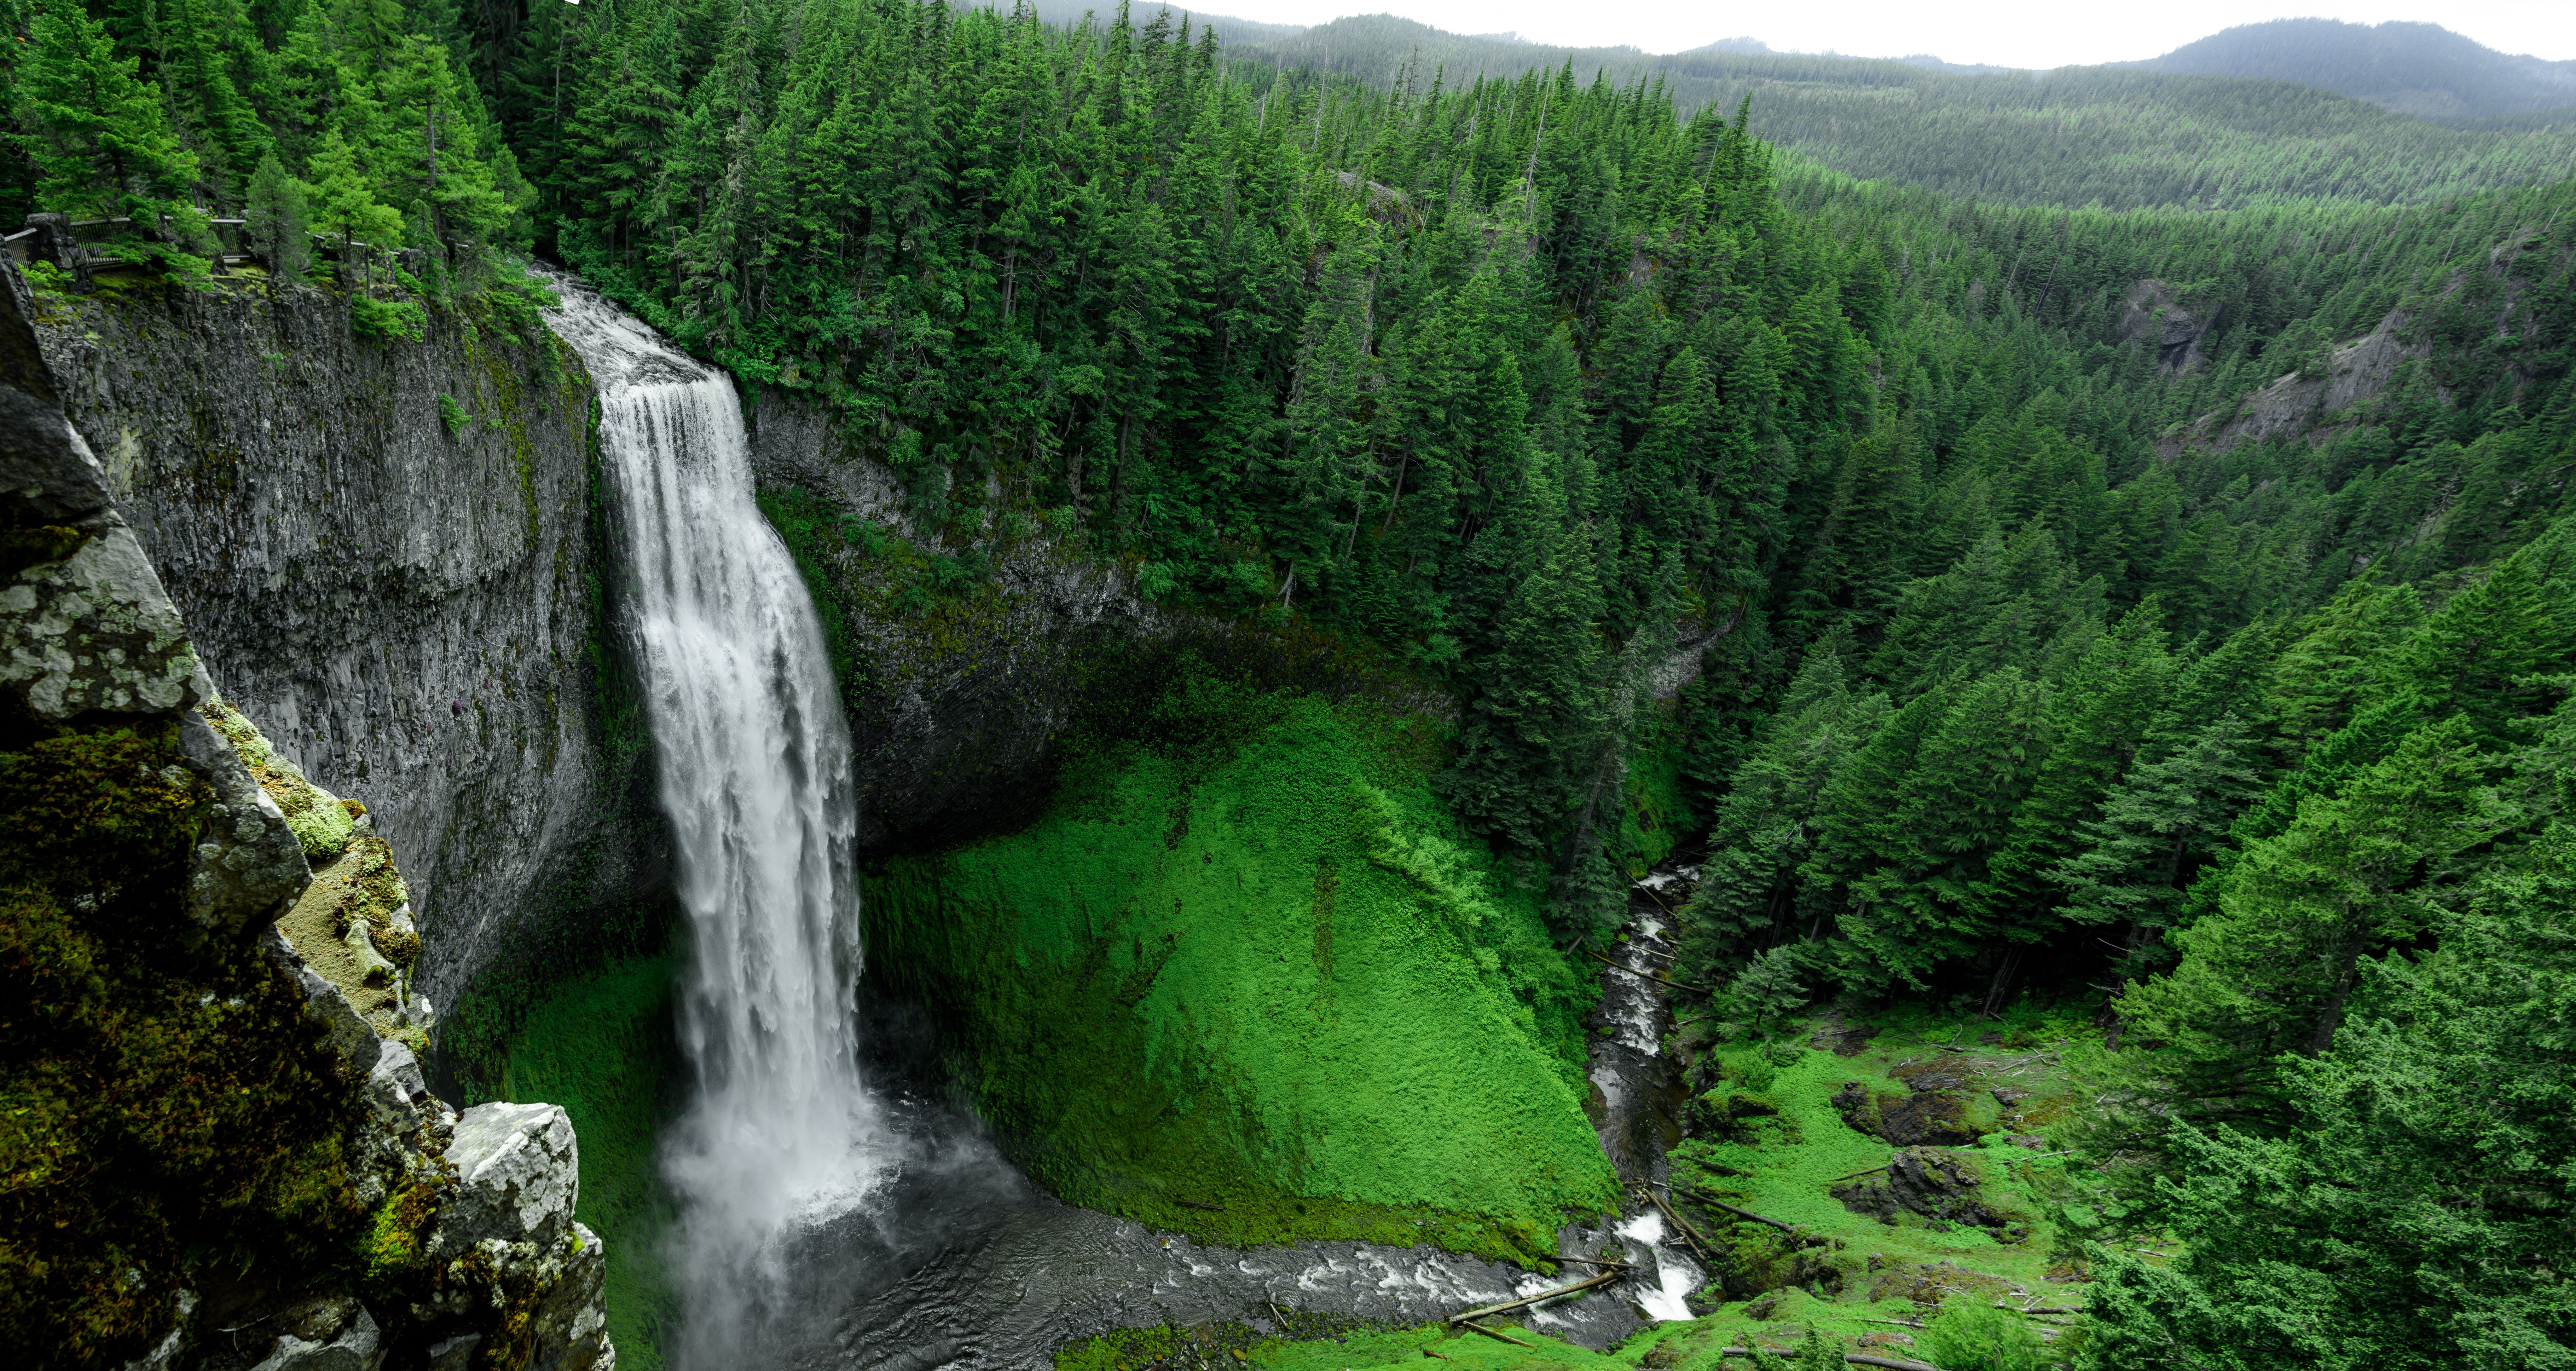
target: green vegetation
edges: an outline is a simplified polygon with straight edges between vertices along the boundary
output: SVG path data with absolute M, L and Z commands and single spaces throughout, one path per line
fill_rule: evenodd
M 185 911 L 188 861 L 212 794 L 182 763 L 174 719 L 146 728 L 45 729 L 14 709 L 0 760 L 0 1084 L 0 1336 L 28 1368 L 116 1365 L 141 1354 L 175 1322 L 174 1297 L 201 1263 L 284 1284 L 347 1271 L 367 1227 L 342 1144 L 363 1107 L 292 983 L 277 974 L 250 938 L 197 928 Z
M 1551 1255 L 1558 1209 L 1612 1205 L 1615 1187 L 1582 1109 L 1584 977 L 1547 941 L 1534 898 L 1452 828 L 1425 784 L 1421 719 L 1256 689 L 1186 661 L 1160 664 L 1168 690 L 1143 689 L 1124 728 L 1096 732 L 1071 748 L 1051 809 L 1029 829 L 934 855 L 899 859 L 869 873 L 865 909 L 872 980 L 919 995 L 954 1022 L 956 1069 L 1031 1171 L 1069 1199 L 1237 1245 L 1329 1236 L 1441 1245 L 1525 1262 Z
M 659 1132 L 673 1110 L 678 1060 L 672 1034 L 677 955 L 667 953 L 618 962 L 603 972 L 570 981 L 530 1008 L 507 1048 L 497 1095 L 506 1100 L 558 1103 L 571 1118 L 579 1141 L 581 1181 L 575 1216 L 600 1236 L 610 1253 L 604 1306 L 620 1364 L 657 1371 L 663 1332 L 673 1316 L 673 1301 L 660 1268 L 661 1240 L 675 1210 L 654 1159 Z
M 2049 1351 L 2097 1365 L 2540 1366 L 2569 1359 L 2563 1002 L 2570 688 L 2576 681 L 2576 200 L 2566 132 L 2442 128 L 2290 85 L 2101 70 L 1989 79 L 1887 64 L 1706 54 L 1606 77 L 1541 48 L 1489 67 L 1431 46 L 1399 73 L 1395 26 L 1330 76 L 1260 59 L 1166 14 L 1052 29 L 1029 15 L 876 0 L 414 9 L 350 1 L 121 20 L 52 8 L 4 58 L 24 91 L 13 196 L 133 213 L 131 253 L 183 281 L 203 274 L 195 206 L 240 207 L 273 248 L 302 220 L 349 259 L 353 327 L 382 341 L 420 334 L 420 304 L 483 290 L 503 244 L 542 246 L 744 381 L 792 391 L 904 484 L 905 539 L 784 491 L 768 506 L 819 594 L 846 692 L 863 688 L 861 634 L 892 619 L 959 660 L 994 620 L 993 533 L 1120 564 L 1208 644 L 1272 634 L 1409 682 L 1408 712 L 1174 652 L 1097 672 L 1044 813 L 1022 829 L 870 872 L 871 976 L 943 1014 L 953 1066 L 1032 1171 L 1074 1199 L 1237 1242 L 1337 1232 L 1535 1258 L 1559 1210 L 1614 1198 L 1581 1112 L 1578 945 L 1619 915 L 1622 876 L 1706 833 L 1706 880 L 1680 917 L 1686 1016 L 1707 1029 L 1683 1167 L 1823 1241 L 1723 1231 L 1741 1319 L 1850 1319 L 1860 1246 L 1909 1270 L 1972 1251 L 1994 1280 L 2090 1273 L 2090 1328 Z M 1949 1146 L 2003 1225 L 1879 1224 L 1834 1200 L 1827 1166 L 1877 1162 L 1830 1077 L 1875 1066 L 1754 1041 L 1823 1004 L 1842 1016 L 2081 1019 L 2050 1165 L 2010 1141 Z M 600 1032 L 597 1125 L 641 1155 L 659 923 L 636 908 L 600 934 L 570 899 L 446 1027 L 451 1067 L 481 1088 L 583 1090 L 570 1048 Z M 1968 1312 L 1941 1337 L 1964 1362 L 2027 1361 L 2019 1335 Z M 1629 1352 L 1714 1362 L 1718 1323 Z M 478 320 L 526 329 L 540 295 L 492 291 Z M 1971 1096 L 1941 1106 L 1970 1134 L 2002 1122 Z M 631 1226 L 652 1202 L 608 1186 L 599 1202 Z M 392 268 L 353 242 L 418 247 Z

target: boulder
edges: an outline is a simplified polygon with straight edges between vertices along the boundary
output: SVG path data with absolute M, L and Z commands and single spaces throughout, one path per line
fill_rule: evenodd
M 574 1249 L 562 1258 L 562 1272 L 534 1309 L 530 1324 L 534 1349 L 529 1364 L 530 1371 L 613 1371 L 615 1356 L 605 1325 L 603 1297 L 606 1262 L 603 1244 L 591 1230 L 576 1221 L 570 1229 Z
M 1836 1187 L 1829 1193 L 1851 1212 L 1873 1216 L 1892 1226 L 1903 1213 L 1918 1215 L 1935 1231 L 1945 1231 L 1958 1222 L 1985 1228 L 2002 1228 L 2007 1221 L 1982 1204 L 1977 1195 L 1981 1179 L 1974 1162 L 1939 1147 L 1908 1147 L 1893 1155 L 1884 1181 L 1854 1183 Z
M 372 1074 L 387 1043 L 370 1028 L 340 988 L 311 969 L 273 925 L 261 936 L 261 951 L 296 981 L 306 998 L 306 1014 L 327 1029 L 330 1042 L 355 1073 Z
M 38 719 L 60 723 L 94 711 L 116 714 L 168 714 L 189 704 L 199 665 L 178 613 L 141 543 L 109 498 L 105 478 L 85 441 L 58 411 L 24 392 L 10 391 L 0 401 L 0 520 L 23 533 L 12 554 L 11 581 L 0 589 L 0 685 L 19 697 Z
M 180 719 L 181 750 L 190 767 L 207 780 L 216 795 L 192 859 L 187 898 L 188 915 L 201 926 L 233 931 L 269 924 L 310 885 L 311 873 L 301 845 L 280 808 L 252 776 L 233 746 L 193 709 Z M 210 699 L 213 685 L 200 673 L 198 687 Z
M 1913 1092 L 1903 1097 L 1877 1097 L 1863 1082 L 1850 1081 L 1829 1101 L 1851 1127 L 1900 1147 L 1972 1145 L 1987 1130 L 1972 1117 L 1964 1093 L 1970 1082 L 1966 1065 L 1947 1057 L 1893 1067 L 1890 1073 Z
M 1964 1099 L 1954 1092 L 1940 1091 L 1912 1095 L 1896 1100 L 1879 1102 L 1879 1136 L 1900 1147 L 1913 1147 L 1926 1144 L 1971 1145 L 1982 1135 L 1976 1125 L 1968 1118 Z
M 338 1296 L 313 1300 L 278 1321 L 284 1328 L 268 1356 L 254 1367 L 252 1371 L 378 1371 L 384 1358 L 378 1326 L 368 1311 L 353 1298 Z
M 454 1252 L 486 1240 L 551 1247 L 570 1233 L 578 1187 L 577 1145 L 573 1128 L 563 1108 L 550 1104 L 514 1104 L 494 1102 L 468 1108 L 459 1116 L 445 1156 L 457 1169 L 457 1187 L 441 1207 L 437 1237 L 443 1250 Z

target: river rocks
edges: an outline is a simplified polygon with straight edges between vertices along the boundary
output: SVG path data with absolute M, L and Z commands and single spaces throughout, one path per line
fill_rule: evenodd
M 1960 1223 L 1989 1228 L 2002 1228 L 2006 1221 L 1977 1198 L 1982 1178 L 1975 1162 L 1939 1147 L 1905 1148 L 1893 1156 L 1884 1181 L 1860 1181 L 1836 1187 L 1829 1193 L 1851 1212 L 1873 1216 L 1888 1224 L 1896 1223 L 1900 1214 L 1917 1215 L 1938 1232 Z

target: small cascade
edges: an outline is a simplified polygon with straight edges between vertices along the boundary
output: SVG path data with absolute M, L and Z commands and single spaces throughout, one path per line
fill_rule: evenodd
M 894 1173 L 898 1144 L 859 1075 L 854 991 L 861 966 L 851 749 L 817 614 L 786 548 L 756 507 L 741 407 L 729 378 L 690 359 L 586 288 L 557 280 L 562 302 L 549 321 L 583 356 L 599 388 L 602 463 L 626 578 L 625 616 L 658 752 L 660 799 L 675 832 L 678 892 L 689 921 L 691 963 L 682 985 L 680 1036 L 698 1092 L 663 1144 L 662 1167 L 683 1205 L 671 1262 L 682 1301 L 681 1365 L 714 1366 L 749 1348 L 786 1289 L 788 1243 L 881 1190 Z
M 1634 1199 L 1614 1230 L 1636 1261 L 1651 1253 L 1652 1279 L 1641 1273 L 1624 1287 L 1640 1309 L 1657 1321 L 1692 1319 L 1685 1300 L 1707 1277 L 1682 1249 L 1683 1239 L 1645 1197 L 1648 1189 L 1670 1179 L 1666 1152 L 1679 1138 L 1679 1110 L 1686 1092 L 1679 1066 L 1664 1050 L 1663 1036 L 1673 1027 L 1668 973 L 1679 948 L 1673 936 L 1676 912 L 1696 884 L 1698 867 L 1677 864 L 1654 871 L 1632 885 L 1622 937 L 1607 945 L 1600 972 L 1601 1000 L 1594 1017 L 1595 1037 L 1589 1076 L 1596 1089 L 1594 1120 L 1604 1147 Z
M 1657 1322 L 1692 1320 L 1695 1316 L 1685 1300 L 1706 1279 L 1701 1269 L 1667 1242 L 1666 1226 L 1661 1214 L 1649 1208 L 1621 1222 L 1616 1229 L 1621 1237 L 1648 1247 L 1656 1267 L 1656 1279 L 1650 1284 L 1642 1280 L 1636 1281 L 1635 1296 L 1638 1306 Z

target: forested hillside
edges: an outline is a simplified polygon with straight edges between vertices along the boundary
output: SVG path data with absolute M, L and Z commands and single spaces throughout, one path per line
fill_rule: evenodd
M 184 266 L 205 214 L 244 209 L 283 255 L 299 201 L 321 231 L 476 266 L 518 246 L 553 255 L 737 377 L 824 406 L 905 479 L 911 510 L 960 544 L 987 526 L 1043 531 L 1132 566 L 1141 593 L 1180 609 L 1312 628 L 1455 699 L 1460 719 L 1435 790 L 1574 946 L 1614 920 L 1626 879 L 1682 842 L 1707 852 L 1675 976 L 1728 1021 L 1772 1023 L 1829 999 L 1992 1008 L 2027 992 L 2099 1005 L 2099 1107 L 2067 1135 L 2106 1163 L 2069 1213 L 2103 1237 L 2155 1227 L 2189 1245 L 2171 1266 L 2096 1245 L 2094 1365 L 2541 1365 L 2569 1355 L 2567 1047 L 2570 687 L 2575 672 L 2576 182 L 2562 141 L 2457 133 L 2295 88 L 2102 71 L 2029 82 L 1888 67 L 1860 86 L 1799 60 L 1713 56 L 1658 83 L 1600 78 L 1544 49 L 1484 76 L 1386 46 L 1321 73 L 1162 18 L 1078 29 L 900 0 L 642 0 L 487 17 L 365 0 L 272 9 L 201 0 L 146 24 L 57 4 L 36 12 L 12 77 L 35 205 L 133 216 L 134 253 Z M 1853 172 L 1917 168 L 1911 188 L 1779 158 L 1763 130 Z M 2249 205 L 2224 214 L 1991 204 Z M 436 273 L 386 286 L 391 300 L 456 288 Z
M 2576 132 L 2563 120 L 2522 131 L 2470 130 L 2437 125 L 2285 79 L 2247 80 L 2102 67 L 1994 75 L 1953 74 L 1905 61 L 1703 50 L 1661 57 L 1626 48 L 1572 49 L 1460 36 L 1388 15 L 1344 18 L 1291 36 L 1244 38 L 1219 25 L 1227 55 L 1249 63 L 1343 74 L 1379 89 L 1546 69 L 1558 70 L 1585 84 L 1603 73 L 1616 85 L 1651 81 L 1687 115 L 1706 105 L 1730 112 L 1749 96 L 1754 101 L 1750 132 L 1798 156 L 1857 177 L 1890 179 L 1981 200 L 2036 204 L 2231 208 L 2287 198 L 2337 197 L 2379 202 L 2425 200 L 2497 186 L 2559 179 L 2576 156 Z

